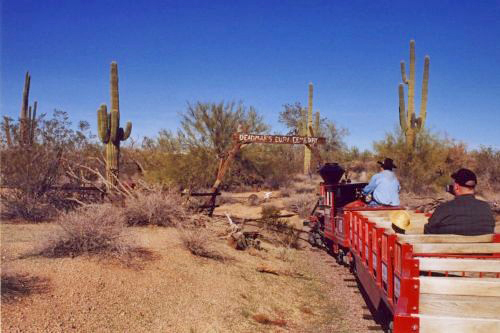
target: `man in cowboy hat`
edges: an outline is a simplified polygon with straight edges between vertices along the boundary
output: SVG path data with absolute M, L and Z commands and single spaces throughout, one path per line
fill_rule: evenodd
M 495 224 L 493 214 L 490 207 L 486 202 L 476 199 L 474 195 L 477 182 L 476 174 L 468 169 L 463 168 L 450 175 L 455 182 L 446 190 L 454 195 L 454 199 L 438 206 L 430 218 L 428 223 L 424 227 L 424 234 L 445 234 L 472 235 L 490 234 L 494 232 Z
M 363 194 L 367 195 L 372 194 L 372 201 L 368 204 L 372 205 L 399 206 L 400 203 L 399 198 L 400 184 L 392 169 L 397 168 L 392 159 L 386 157 L 383 162 L 377 161 L 381 169 L 379 173 L 375 174 L 371 179 L 368 185 L 364 187 Z

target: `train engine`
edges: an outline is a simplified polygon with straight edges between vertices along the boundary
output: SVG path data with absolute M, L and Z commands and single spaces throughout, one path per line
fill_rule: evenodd
M 348 232 L 348 225 L 343 221 L 344 217 L 344 207 L 348 206 L 367 206 L 362 200 L 362 190 L 368 183 L 353 183 L 348 179 L 341 179 L 346 171 L 337 163 L 325 163 L 318 171 L 323 180 L 320 184 L 320 196 L 317 204 L 310 218 L 310 230 L 309 241 L 313 246 L 324 247 L 333 255 L 336 257 L 339 263 L 344 262 L 344 256 L 348 253 L 349 245 L 346 241 Z

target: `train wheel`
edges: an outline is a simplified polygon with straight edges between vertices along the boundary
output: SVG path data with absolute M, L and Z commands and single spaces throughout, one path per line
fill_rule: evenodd
M 343 265 L 344 259 L 344 255 L 345 255 L 343 250 L 341 249 L 339 249 L 336 256 L 336 260 L 339 265 Z
M 354 257 L 352 261 L 351 259 L 350 266 L 350 272 L 354 275 L 358 274 L 357 273 L 356 268 L 356 264 L 354 259 Z

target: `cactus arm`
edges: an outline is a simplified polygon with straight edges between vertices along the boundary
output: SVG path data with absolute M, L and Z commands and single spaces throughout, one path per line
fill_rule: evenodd
M 405 62 L 402 60 L 400 63 L 401 72 L 402 80 L 405 84 L 408 84 L 408 81 L 406 75 Z
M 404 93 L 404 89 L 403 84 L 399 84 L 399 116 L 401 129 L 402 129 L 405 133 L 407 128 L 406 125 L 406 113 L 405 106 Z
M 37 105 L 37 101 L 35 101 L 33 107 L 32 114 L 30 115 L 29 124 L 30 136 L 29 138 L 30 144 L 33 144 L 34 142 L 36 126 L 36 117 Z M 30 106 L 30 110 L 31 112 L 31 108 Z
M 119 98 L 118 77 L 118 71 L 117 64 L 114 60 L 111 64 L 111 76 L 110 80 L 111 92 L 111 111 L 115 111 L 119 112 Z
M 428 97 L 428 88 L 429 74 L 430 60 L 429 56 L 426 56 L 424 62 L 424 69 L 423 78 L 422 89 L 422 93 L 419 118 L 418 128 L 420 129 L 424 127 L 426 118 L 426 113 Z
M 26 131 L 27 138 L 26 136 L 26 143 L 28 144 L 32 144 L 32 125 L 31 121 L 32 117 L 32 108 L 33 107 L 29 106 L 28 111 L 28 117 L 25 121 Z
M 414 104 L 415 90 L 415 44 L 414 40 L 410 40 L 410 70 L 408 84 L 408 104 L 407 127 L 410 128 L 414 128 L 415 126 L 414 122 L 413 122 L 415 110 Z
M 109 126 L 110 130 L 110 138 L 112 142 L 116 143 L 120 140 L 119 131 L 120 124 L 119 101 L 118 76 L 118 72 L 117 63 L 113 61 L 111 64 L 110 83 L 111 88 L 110 94 L 111 92 L 111 121 Z
M 106 145 L 109 141 L 109 134 L 110 136 L 109 127 L 107 109 L 106 105 L 102 104 L 98 110 L 97 112 L 98 114 L 98 133 L 101 140 Z
M 26 72 L 23 92 L 21 109 L 20 116 L 21 119 L 26 119 L 28 110 L 28 104 L 30 85 L 30 77 L 29 72 Z
M 22 102 L 20 114 L 19 118 L 20 118 L 19 126 L 20 128 L 20 140 L 23 144 L 27 144 L 29 139 L 29 126 L 28 122 L 29 98 L 30 82 L 31 76 L 30 78 L 29 72 L 26 72 L 24 85 L 22 98 Z
M 33 111 L 31 120 L 33 124 L 34 122 L 35 124 L 36 119 L 37 103 L 37 101 L 35 101 L 33 107 Z
M 132 128 L 132 124 L 131 122 L 127 122 L 126 125 L 124 132 L 123 130 L 123 135 L 121 139 L 123 141 L 127 140 L 130 136 Z
M 11 147 L 12 145 L 11 133 L 10 129 L 11 129 L 10 125 L 10 121 L 9 117 L 5 116 L 3 116 L 4 120 L 3 126 L 4 124 L 4 130 L 6 138 L 6 143 L 8 147 Z
M 320 114 L 318 110 L 315 114 L 315 120 L 314 135 L 319 136 L 320 120 Z
M 308 114 L 306 132 L 307 130 L 307 136 L 310 136 L 310 132 L 309 129 L 312 125 L 312 121 L 313 105 L 313 84 L 309 82 L 308 106 Z

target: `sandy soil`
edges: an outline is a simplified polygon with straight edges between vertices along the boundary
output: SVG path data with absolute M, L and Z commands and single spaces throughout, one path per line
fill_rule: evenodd
M 352 286 L 352 278 L 345 269 L 339 268 L 324 252 L 278 248 L 264 243 L 265 250 L 240 252 L 230 248 L 222 236 L 213 240 L 213 247 L 235 259 L 223 262 L 196 257 L 183 247 L 177 230 L 172 228 L 129 228 L 130 237 L 137 244 L 151 251 L 152 256 L 137 260 L 135 267 L 127 267 L 113 260 L 87 256 L 53 259 L 23 255 L 32 251 L 53 234 L 58 226 L 51 224 L 1 224 L 2 273 L 17 277 L 24 290 L 2 298 L 2 332 L 308 332 L 363 332 L 375 324 L 370 320 L 362 320 L 366 314 L 361 297 Z M 212 232 L 220 235 L 225 228 L 225 220 L 213 221 Z M 276 271 L 279 275 L 261 273 L 256 270 L 263 267 Z
M 49 223 L 41 224 L 1 223 L 2 276 L 11 276 L 22 287 L 14 293 L 2 293 L 2 332 L 321 332 L 381 332 L 370 316 L 353 277 L 346 268 L 338 266 L 325 252 L 307 247 L 301 250 L 279 247 L 264 241 L 262 250 L 237 251 L 230 247 L 225 236 L 228 224 L 225 217 L 214 217 L 205 231 L 211 236 L 211 246 L 220 253 L 233 259 L 222 262 L 194 256 L 184 247 L 178 229 L 149 227 L 127 229 L 127 238 L 130 242 L 147 250 L 150 255 L 142 255 L 125 265 L 115 259 L 87 256 L 54 259 L 25 255 L 38 249 L 57 232 L 58 226 Z M 272 192 L 270 199 L 264 200 L 265 191 L 229 194 L 233 200 L 215 209 L 215 214 L 248 219 L 261 218 L 262 204 L 271 204 L 280 208 L 283 215 L 288 213 L 278 192 Z M 302 228 L 302 219 L 295 215 L 288 220 L 295 228 Z M 258 196 L 260 205 L 248 206 L 248 198 L 252 193 Z M 273 272 L 278 274 L 261 273 L 257 270 Z

